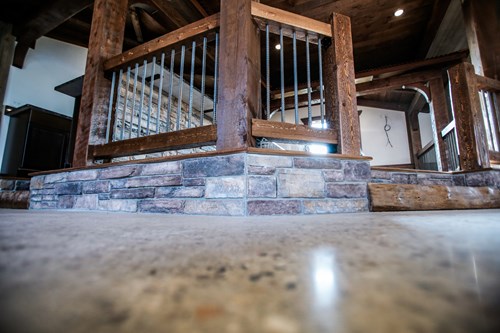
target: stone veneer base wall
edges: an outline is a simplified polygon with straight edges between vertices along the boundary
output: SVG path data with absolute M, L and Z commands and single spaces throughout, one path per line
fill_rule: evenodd
M 30 186 L 30 180 L 28 179 L 0 177 L 0 208 L 8 208 L 25 209 L 29 207 L 29 198 L 30 194 L 29 190 Z
M 60 172 L 32 177 L 30 209 L 68 209 L 203 215 L 230 215 L 235 216 L 258 215 L 294 215 L 368 211 L 367 183 L 371 180 L 369 161 L 362 159 L 348 159 L 328 157 L 266 155 L 250 153 L 235 153 L 229 155 L 189 158 L 182 160 L 105 166 L 99 168 Z

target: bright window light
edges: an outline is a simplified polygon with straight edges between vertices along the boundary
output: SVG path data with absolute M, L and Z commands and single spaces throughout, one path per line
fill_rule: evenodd
M 309 145 L 308 146 L 309 152 L 313 153 L 314 154 L 327 154 L 328 152 L 327 146 L 323 144 L 311 144 Z

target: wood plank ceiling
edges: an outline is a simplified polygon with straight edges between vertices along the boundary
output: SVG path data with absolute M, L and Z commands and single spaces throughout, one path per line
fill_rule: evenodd
M 332 11 L 351 16 L 354 48 L 355 66 L 357 72 L 390 65 L 424 59 L 448 7 L 450 0 L 260 0 L 265 4 L 327 22 Z M 23 46 L 25 55 L 28 47 L 34 47 L 37 37 L 46 36 L 85 47 L 88 43 L 92 13 L 92 0 L 45 0 L 3 0 L 1 4 L 0 20 L 12 24 L 19 44 Z M 220 0 L 130 0 L 125 36 L 124 49 L 125 50 L 219 11 L 220 7 Z M 21 66 L 24 56 L 22 50 L 16 50 L 16 63 Z M 406 12 L 400 17 L 393 16 L 397 8 L 403 8 Z M 279 51 L 272 54 L 272 61 L 279 61 Z M 299 46 L 299 55 L 305 52 L 303 47 Z M 276 88 L 278 83 L 274 79 L 271 85 Z M 394 95 L 393 102 L 401 104 L 397 99 Z M 411 98 L 404 98 L 406 105 Z

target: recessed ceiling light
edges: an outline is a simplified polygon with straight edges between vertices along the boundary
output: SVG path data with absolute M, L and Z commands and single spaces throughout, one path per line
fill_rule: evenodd
M 281 45 L 280 44 L 276 44 L 275 47 L 276 50 L 280 50 L 281 49 Z
M 402 9 L 398 9 L 394 12 L 394 16 L 398 17 L 402 15 L 404 12 L 404 10 Z

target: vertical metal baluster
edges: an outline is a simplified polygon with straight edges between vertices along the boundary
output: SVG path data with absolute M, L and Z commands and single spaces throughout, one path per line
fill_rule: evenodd
M 294 85 L 294 100 L 295 120 L 295 124 L 298 125 L 299 123 L 298 102 L 298 83 L 297 62 L 297 54 L 296 37 L 296 33 L 297 32 L 293 31 L 293 55 Z
M 141 132 L 142 112 L 144 100 L 144 96 L 146 83 L 145 81 L 147 72 L 147 60 L 144 60 L 143 65 L 143 74 L 141 84 L 142 85 L 141 90 L 141 95 L 139 109 L 138 129 L 137 137 L 141 137 Z
M 280 65 L 281 85 L 281 122 L 284 122 L 285 102 L 285 98 L 284 93 L 285 95 L 284 80 L 284 53 L 283 36 L 283 32 L 281 26 L 280 28 Z
M 269 120 L 270 114 L 270 56 L 269 35 L 269 24 L 266 24 L 266 119 Z
M 114 98 L 114 94 L 116 75 L 116 71 L 114 71 L 112 75 L 111 89 L 110 94 L 109 102 L 108 115 L 106 133 L 106 138 L 105 142 L 107 143 L 109 142 L 110 128 L 111 124 L 112 110 Z
M 216 33 L 215 42 L 215 56 L 214 77 L 214 90 L 213 111 L 213 120 L 214 124 L 216 123 L 217 115 L 217 109 L 218 89 L 218 64 L 219 58 L 218 54 L 219 48 L 219 35 L 220 34 Z
M 148 105 L 148 109 L 147 124 L 146 135 L 149 135 L 150 131 L 150 121 L 151 117 L 152 103 L 154 88 L 155 77 L 156 61 L 156 56 L 154 56 L 152 62 L 151 76 L 150 85 L 150 92 Z
M 124 105 L 122 113 L 122 120 L 121 127 L 120 140 L 123 140 L 125 123 L 125 116 L 128 106 L 128 92 L 129 88 L 130 72 L 131 68 L 128 65 L 127 71 L 127 75 L 125 92 L 124 97 Z M 118 98 L 117 105 L 119 105 L 120 101 L 120 88 L 119 86 L 118 94 Z M 120 85 L 122 81 L 123 71 L 122 69 L 120 72 Z
M 318 39 L 318 53 L 319 73 L 319 81 L 320 87 L 319 85 L 320 95 L 320 107 L 321 123 L 321 127 L 324 128 L 324 106 L 323 85 L 323 79 L 322 58 L 322 39 L 320 36 Z
M 201 99 L 200 122 L 200 126 L 203 126 L 204 118 L 204 109 L 205 89 L 205 85 L 206 65 L 206 61 L 207 41 L 207 37 L 203 37 L 203 46 L 202 67 L 202 71 L 201 92 Z
M 182 109 L 182 102 L 183 86 L 184 82 L 183 78 L 184 74 L 185 51 L 185 45 L 182 45 L 181 50 L 181 56 L 180 71 L 179 80 L 178 101 L 177 116 L 176 131 L 180 130 L 180 121 Z
M 307 84 L 308 104 L 308 126 L 312 128 L 312 111 L 311 92 L 311 88 L 310 57 L 309 36 L 307 32 L 306 37 L 306 64 Z
M 172 96 L 173 94 L 173 81 L 174 73 L 175 67 L 174 69 L 175 63 L 174 64 L 175 56 L 175 51 L 176 50 L 172 49 L 171 54 L 170 73 L 169 88 L 168 103 L 167 114 L 166 125 L 167 129 L 166 132 L 170 132 L 171 128 L 170 129 L 171 117 Z
M 163 51 L 161 55 L 160 74 L 160 80 L 158 90 L 157 108 L 156 127 L 156 133 L 159 134 L 160 132 L 160 119 L 161 113 L 160 115 L 163 90 L 164 67 L 165 54 Z
M 118 75 L 119 80 L 118 84 L 118 88 L 116 88 L 116 94 L 115 115 L 115 122 L 111 139 L 111 141 L 114 141 L 115 133 L 118 129 L 118 109 L 120 108 L 121 98 L 121 94 L 123 82 L 122 78 L 123 76 L 123 68 L 120 68 L 120 72 Z
M 192 46 L 191 63 L 190 80 L 189 101 L 188 115 L 188 118 L 187 127 L 191 129 L 192 113 L 193 95 L 194 77 L 195 63 L 195 59 L 196 41 L 192 41 Z
M 139 68 L 139 64 L 137 62 L 135 65 L 134 81 L 133 88 L 133 100 L 131 114 L 130 123 L 129 140 L 132 136 L 133 120 L 135 112 L 136 96 L 138 73 Z

